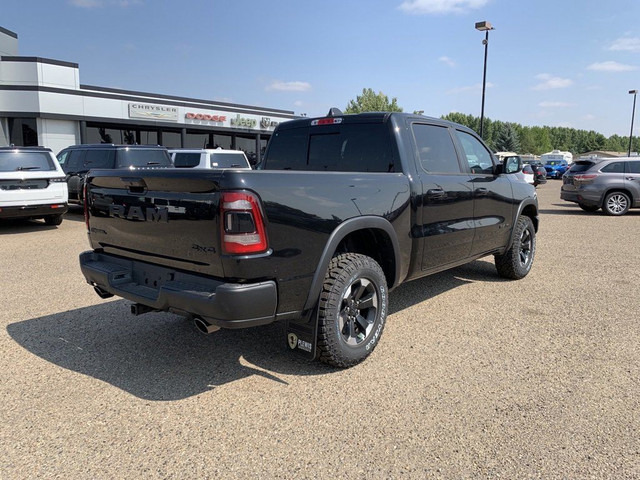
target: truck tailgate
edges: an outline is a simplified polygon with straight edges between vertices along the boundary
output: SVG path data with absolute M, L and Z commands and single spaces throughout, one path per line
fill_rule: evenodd
M 87 209 L 89 216 L 89 236 L 92 248 L 120 256 L 219 277 L 223 276 L 220 254 L 219 215 L 219 182 L 222 172 L 210 171 L 180 171 L 169 169 L 140 171 L 118 170 L 93 170 L 87 178 Z

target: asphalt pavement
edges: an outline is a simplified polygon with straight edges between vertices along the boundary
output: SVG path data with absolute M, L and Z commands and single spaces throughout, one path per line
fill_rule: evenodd
M 541 213 L 536 256 L 531 273 L 521 281 L 506 281 L 497 276 L 492 257 L 403 285 L 390 294 L 390 315 L 379 346 L 365 362 L 345 371 L 310 362 L 288 351 L 281 324 L 204 336 L 179 315 L 152 313 L 136 317 L 129 315 L 129 302 L 117 299 L 101 300 L 84 281 L 78 265 L 78 254 L 88 248 L 82 210 L 71 211 L 57 229 L 40 221 L 0 223 L 0 479 L 279 478 L 368 479 L 389 478 L 498 478 L 619 479 L 640 477 L 640 209 L 618 218 L 586 213 L 559 198 L 560 181 L 551 181 L 538 188 Z

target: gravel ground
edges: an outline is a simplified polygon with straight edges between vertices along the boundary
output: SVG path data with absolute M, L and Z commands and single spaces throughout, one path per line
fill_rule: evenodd
M 61 478 L 333 478 L 363 479 L 382 478 L 640 478 L 640 209 L 618 218 L 586 213 L 559 199 L 560 182 L 552 181 L 538 188 L 542 216 L 533 271 L 519 282 L 500 280 L 489 258 L 401 286 L 391 294 L 391 313 L 381 342 L 366 362 L 348 370 L 335 370 L 288 353 L 281 325 L 201 335 L 189 322 L 168 313 L 130 317 L 126 300 L 100 300 L 82 278 L 76 256 L 88 247 L 81 211 L 69 213 L 60 227 L 48 227 L 40 222 L 14 222 L 0 225 L 0 325 L 0 434 L 2 479 Z

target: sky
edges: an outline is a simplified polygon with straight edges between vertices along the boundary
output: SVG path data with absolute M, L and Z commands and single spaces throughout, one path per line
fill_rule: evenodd
M 640 0 L 285 0 L 0 0 L 0 26 L 19 34 L 19 54 L 78 63 L 81 84 L 289 110 L 310 116 L 324 116 L 332 106 L 343 109 L 367 87 L 395 99 L 405 112 L 420 110 L 434 118 L 455 111 L 480 117 L 485 33 L 474 29 L 475 22 L 488 21 L 496 28 L 489 33 L 485 118 L 529 125 L 563 126 L 629 137 L 633 98 L 627 91 L 640 88 Z M 634 135 L 640 135 L 640 117 L 634 127 Z

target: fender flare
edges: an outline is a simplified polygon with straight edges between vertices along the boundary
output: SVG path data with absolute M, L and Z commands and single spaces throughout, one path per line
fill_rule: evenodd
M 350 219 L 343 222 L 332 232 L 326 244 L 315 271 L 307 299 L 304 306 L 304 310 L 309 310 L 314 308 L 319 298 L 327 269 L 335 251 L 342 240 L 349 234 L 359 230 L 372 229 L 382 230 L 387 234 L 391 241 L 395 259 L 395 280 L 394 285 L 398 283 L 401 275 L 401 259 L 399 243 L 396 232 L 390 222 L 386 218 L 375 216 L 364 216 Z M 390 290 L 393 286 L 389 286 Z
M 536 211 L 536 215 L 532 218 L 532 222 L 536 233 L 538 232 L 539 223 L 538 212 L 538 205 L 536 201 L 532 199 L 526 199 L 520 203 L 513 222 L 513 227 L 510 235 L 510 239 L 507 247 L 505 251 L 509 249 L 513 245 L 514 239 L 515 230 L 515 226 L 519 217 L 522 213 L 525 208 L 530 205 L 534 207 Z

